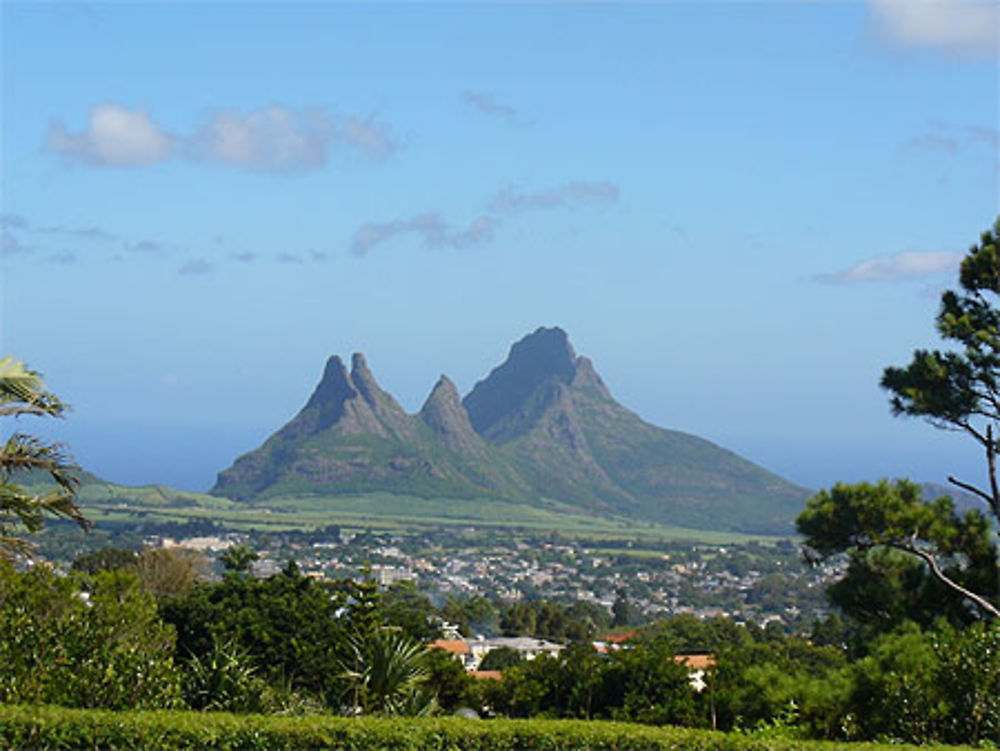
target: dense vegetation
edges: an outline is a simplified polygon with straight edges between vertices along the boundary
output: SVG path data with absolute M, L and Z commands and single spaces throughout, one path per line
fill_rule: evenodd
M 231 556 L 233 568 L 220 582 L 201 581 L 153 596 L 135 563 L 109 553 L 103 559 L 113 570 L 94 570 L 92 558 L 66 577 L 41 566 L 19 573 L 8 564 L 0 570 L 0 703 L 115 709 L 185 708 L 246 713 L 419 714 L 450 713 L 467 706 L 485 717 L 599 719 L 719 729 L 797 738 L 896 739 L 911 742 L 975 742 L 1000 736 L 1000 627 L 982 621 L 960 629 L 941 620 L 925 630 L 909 621 L 860 644 L 849 624 L 835 619 L 800 637 L 731 621 L 680 616 L 643 627 L 620 648 L 601 655 L 591 644 L 593 625 L 586 616 L 552 604 L 510 608 L 500 618 L 511 632 L 542 631 L 562 622 L 563 633 L 578 631 L 579 639 L 557 655 L 507 662 L 501 681 L 474 681 L 451 656 L 422 646 L 433 635 L 435 610 L 409 587 L 382 593 L 371 583 L 320 583 L 301 575 L 293 564 L 269 579 L 258 580 L 238 570 L 240 555 Z M 711 652 L 716 662 L 697 691 L 688 671 L 674 655 Z M 482 603 L 452 600 L 446 607 L 453 614 L 482 617 Z M 156 581 L 173 580 L 161 571 Z
M 374 748 L 389 751 L 664 751 L 822 751 L 832 746 L 820 742 L 717 733 L 677 728 L 654 728 L 621 723 L 551 720 L 499 720 L 486 723 L 456 718 L 434 718 L 424 719 L 252 716 L 221 713 L 159 712 L 117 713 L 51 708 L 0 707 L 0 738 L 9 748 L 37 751 L 69 748 L 160 749 L 164 751 L 195 748 L 222 751 L 369 751 Z M 910 751 L 914 746 L 878 744 L 858 744 L 855 751 Z
M 963 343 L 962 353 L 917 352 L 910 367 L 885 371 L 894 410 L 967 431 L 985 449 L 990 484 L 986 491 L 953 479 L 984 502 L 988 511 L 959 514 L 949 498 L 924 499 L 917 485 L 904 481 L 838 486 L 813 496 L 798 520 L 808 556 L 815 561 L 837 556 L 846 561 L 845 574 L 827 592 L 834 614 L 797 633 L 726 619 L 673 616 L 594 643 L 604 630 L 633 623 L 624 593 L 610 613 L 594 606 L 540 601 L 499 604 L 482 598 L 451 598 L 439 610 L 411 584 L 380 590 L 370 578 L 319 581 L 303 574 L 293 560 L 268 579 L 250 575 L 255 551 L 235 546 L 222 557 L 227 573 L 213 581 L 194 553 L 170 549 L 104 550 L 81 557 L 67 573 L 42 565 L 0 563 L 0 706 L 0 742 L 13 747 L 400 748 L 759 748 L 809 748 L 812 739 L 871 740 L 917 743 L 1000 744 L 1000 609 L 997 529 L 1000 501 L 995 465 L 1000 446 L 1000 339 L 998 223 L 970 252 L 961 269 L 962 294 L 946 293 L 938 325 L 945 337 Z M 507 634 L 545 637 L 566 643 L 562 651 L 525 660 L 508 652 L 492 658 L 501 680 L 475 680 L 447 653 L 426 647 L 439 633 L 444 618 L 471 632 L 486 624 Z M 36 528 L 46 499 L 26 492 L 4 474 L 4 537 L 16 526 Z M 370 718 L 450 714 L 458 711 L 492 719 L 480 723 L 435 719 L 404 726 Z M 555 720 L 621 721 L 641 725 L 736 731 L 736 735 L 638 729 L 612 724 L 559 724 Z M 69 481 L 53 511 L 78 518 Z M 61 473 L 62 463 L 35 467 Z M 300 720 L 255 715 L 307 715 Z M 189 709 L 203 714 L 151 712 Z M 103 710 L 130 710 L 113 718 Z M 15 446 L 35 446 L 25 436 Z

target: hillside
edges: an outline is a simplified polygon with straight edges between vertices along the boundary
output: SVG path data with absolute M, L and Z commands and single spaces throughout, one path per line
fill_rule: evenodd
M 212 494 L 247 502 L 291 496 L 332 496 L 377 492 L 415 496 L 493 500 L 538 505 L 555 501 L 589 514 L 610 515 L 695 528 L 787 533 L 808 492 L 732 453 L 696 436 L 653 426 L 616 402 L 588 358 L 576 356 L 565 332 L 557 328 L 541 328 L 514 344 L 507 359 L 461 399 L 453 383 L 442 375 L 418 414 L 408 414 L 376 381 L 362 355 L 354 354 L 349 372 L 339 357 L 330 357 L 320 382 L 302 410 L 259 448 L 243 456 L 220 474 Z

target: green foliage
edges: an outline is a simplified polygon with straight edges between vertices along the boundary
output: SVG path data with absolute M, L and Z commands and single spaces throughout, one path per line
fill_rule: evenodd
M 461 661 L 450 653 L 439 649 L 428 649 L 424 659 L 427 672 L 425 686 L 435 693 L 438 706 L 442 712 L 449 713 L 464 707 L 479 708 L 476 690 L 476 680 L 467 673 Z
M 291 566 L 265 581 L 248 577 L 228 576 L 218 583 L 197 583 L 187 595 L 166 601 L 163 607 L 164 618 L 178 630 L 178 653 L 182 658 L 204 660 L 221 644 L 231 644 L 246 656 L 263 678 L 272 684 L 279 679 L 287 681 L 293 690 L 319 696 L 336 691 L 337 676 L 340 671 L 338 649 L 344 645 L 344 627 L 337 614 L 344 602 L 343 596 L 306 577 Z
M 504 672 L 503 681 L 484 683 L 484 702 L 498 713 L 513 717 L 605 718 L 634 721 L 650 724 L 692 723 L 697 712 L 694 693 L 690 685 L 687 669 L 674 661 L 674 654 L 667 640 L 655 639 L 648 643 L 640 644 L 603 656 L 587 645 L 572 646 L 556 656 L 542 655 L 510 667 Z
M 424 687 L 428 673 L 426 647 L 394 628 L 378 628 L 362 637 L 354 636 L 349 639 L 350 653 L 342 663 L 342 674 L 348 681 L 344 696 L 344 706 L 354 713 L 417 716 L 430 714 L 436 706 L 433 694 Z
M 134 568 L 137 561 L 137 556 L 136 552 L 113 547 L 107 547 L 76 558 L 72 564 L 72 570 L 92 575 L 101 571 L 116 570 Z
M 156 748 L 165 751 L 199 748 L 214 751 L 437 751 L 820 751 L 836 748 L 857 751 L 914 751 L 915 747 L 868 744 L 831 744 L 778 738 L 767 739 L 678 728 L 656 728 L 621 723 L 554 720 L 503 720 L 479 721 L 456 718 L 290 717 L 172 712 L 139 712 L 117 713 L 50 708 L 0 707 L 0 747 L 38 751 L 73 748 L 104 748 L 128 751 Z
M 413 582 L 399 582 L 380 593 L 377 609 L 376 618 L 382 624 L 399 628 L 410 637 L 417 640 L 427 642 L 440 637 L 441 631 L 437 624 L 438 614 L 426 594 L 419 591 Z
M 937 427 L 962 431 L 984 449 L 989 483 L 984 489 L 949 476 L 949 482 L 972 493 L 985 503 L 989 514 L 1000 525 L 1000 483 L 997 476 L 996 460 L 1000 450 L 1000 311 L 997 304 L 1000 291 L 1000 217 L 992 229 L 984 232 L 962 261 L 959 277 L 961 290 L 944 292 L 936 322 L 939 334 L 947 342 L 956 346 L 958 351 L 916 351 L 910 364 L 904 367 L 889 367 L 884 372 L 881 385 L 891 393 L 890 404 L 895 415 L 923 417 Z M 988 586 L 961 594 L 976 601 L 979 608 L 993 617 L 1000 618 L 995 562 L 992 580 L 983 583 Z M 950 577 L 935 573 L 947 585 Z M 933 570 L 933 560 L 924 558 Z
M 797 521 L 798 530 L 804 535 L 807 554 L 816 560 L 846 551 L 851 558 L 850 576 L 838 585 L 833 594 L 854 613 L 863 613 L 864 603 L 875 603 L 883 609 L 910 596 L 906 610 L 861 618 L 869 623 L 880 619 L 892 624 L 920 609 L 938 608 L 947 596 L 943 587 L 956 591 L 983 615 L 996 614 L 996 600 L 986 593 L 998 591 L 997 550 L 987 518 L 974 509 L 959 517 L 950 498 L 944 497 L 931 501 L 923 501 L 917 484 L 901 480 L 892 483 L 837 485 L 812 497 Z M 927 564 L 927 568 L 912 568 L 884 556 L 869 556 L 868 552 L 880 548 L 900 551 Z M 895 574 L 902 587 L 900 592 L 893 592 L 893 578 L 888 574 Z M 962 611 L 952 606 L 953 618 L 962 618 Z M 924 577 L 934 577 L 935 585 L 923 581 Z M 879 592 L 883 597 L 872 598 L 873 591 Z
M 516 602 L 504 612 L 500 621 L 500 627 L 504 636 L 527 636 L 563 642 L 568 641 L 584 641 L 594 636 L 598 628 L 607 626 L 607 617 L 601 618 L 591 609 L 574 605 L 567 606 L 545 600 Z
M 251 566 L 260 556 L 250 547 L 246 545 L 233 545 L 226 550 L 219 558 L 219 559 L 226 571 L 240 574 L 249 572 Z
M 13 433 L 0 444 L 0 558 L 8 558 L 13 554 L 29 554 L 33 548 L 23 537 L 24 533 L 34 533 L 42 528 L 46 514 L 69 518 L 85 529 L 90 526 L 75 502 L 78 480 L 71 472 L 72 467 L 60 444 L 50 444 L 23 433 Z M 0 417 L 9 419 L 24 416 L 60 417 L 68 409 L 57 397 L 46 390 L 40 374 L 27 368 L 23 362 L 8 356 L 0 358 Z M 40 474 L 47 475 L 51 480 L 51 489 L 43 492 L 31 492 L 14 480 Z
M 478 633 L 490 636 L 499 633 L 499 614 L 497 609 L 491 601 L 480 595 L 459 598 L 449 594 L 444 605 L 440 610 L 441 614 L 447 621 L 456 625 L 462 634 L 468 637 Z
M 267 683 L 258 676 L 250 654 L 233 642 L 223 643 L 215 641 L 207 654 L 190 659 L 185 665 L 183 690 L 185 702 L 191 709 L 242 713 L 253 712 L 267 712 L 272 710 Z
M 524 660 L 521 655 L 517 650 L 504 646 L 489 651 L 477 668 L 482 671 L 502 671 L 519 664 Z
M 1000 624 L 978 623 L 960 631 L 942 621 L 933 630 L 923 631 L 909 623 L 891 633 L 881 636 L 871 646 L 870 654 L 855 665 L 851 705 L 855 733 L 861 737 L 879 736 L 916 743 L 942 742 L 975 744 L 984 740 L 1000 744 Z
M 613 616 L 612 625 L 615 627 L 621 627 L 633 625 L 637 622 L 638 616 L 628 598 L 627 593 L 624 589 L 619 589 L 616 594 L 616 598 L 612 606 L 612 612 Z
M 180 704 L 178 675 L 173 663 L 174 631 L 160 621 L 153 598 L 142 590 L 135 574 L 117 571 L 97 573 L 88 583 L 89 591 L 85 593 L 74 579 L 55 575 L 52 571 L 40 565 L 25 573 L 19 573 L 0 563 L 0 703 L 54 703 L 72 707 L 131 708 L 169 708 Z

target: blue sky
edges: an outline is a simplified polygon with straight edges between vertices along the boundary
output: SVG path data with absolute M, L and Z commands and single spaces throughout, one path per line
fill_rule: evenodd
M 465 393 L 503 359 L 511 343 L 539 325 L 562 325 L 621 402 L 655 424 L 703 435 L 811 488 L 890 475 L 940 480 L 950 472 L 978 480 L 982 463 L 972 444 L 922 424 L 892 418 L 877 384 L 883 367 L 905 363 L 915 347 L 934 345 L 933 320 L 941 290 L 953 283 L 959 257 L 1000 212 L 999 5 L 993 1 L 602 3 L 6 3 L 2 5 L 0 349 L 27 361 L 75 408 L 69 419 L 44 431 L 68 442 L 80 462 L 111 480 L 206 489 L 235 456 L 256 446 L 303 405 L 330 354 L 363 351 L 381 384 L 415 412 L 442 371 Z

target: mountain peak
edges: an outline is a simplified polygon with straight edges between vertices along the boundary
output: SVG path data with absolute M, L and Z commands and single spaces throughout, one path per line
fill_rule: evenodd
M 331 356 L 307 405 L 287 424 L 220 474 L 213 493 L 243 501 L 290 495 L 332 495 L 376 492 L 439 498 L 483 498 L 544 503 L 557 501 L 589 513 L 610 514 L 705 528 L 730 528 L 744 531 L 787 530 L 807 492 L 700 438 L 650 425 L 618 403 L 609 394 L 589 359 L 576 355 L 564 330 L 543 326 L 511 346 L 507 359 L 474 387 L 463 403 L 453 382 L 441 375 L 418 415 L 408 415 L 388 393 L 380 388 L 360 352 L 350 359 L 350 372 L 339 357 Z
M 452 381 L 443 374 L 438 380 L 419 413 L 419 418 L 439 436 L 451 450 L 461 455 L 480 455 L 486 452 L 480 437 L 474 431 L 457 389 Z
M 474 429 L 482 435 L 512 411 L 518 409 L 536 394 L 542 385 L 556 383 L 571 384 L 577 373 L 577 358 L 565 330 L 557 327 L 540 327 L 517 342 L 512 346 L 506 360 L 491 372 L 487 378 L 477 383 L 463 401 Z
M 341 404 L 345 401 L 354 397 L 358 394 L 343 362 L 339 356 L 334 355 L 328 359 L 321 379 L 306 405 L 305 409 Z
M 352 365 L 350 377 L 356 388 L 370 405 L 376 406 L 379 400 L 378 396 L 382 391 L 368 366 L 365 356 L 361 352 L 357 352 L 352 355 L 351 361 Z

